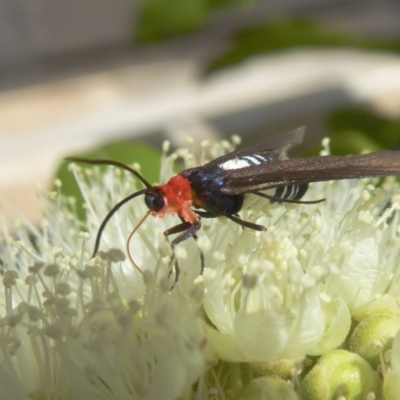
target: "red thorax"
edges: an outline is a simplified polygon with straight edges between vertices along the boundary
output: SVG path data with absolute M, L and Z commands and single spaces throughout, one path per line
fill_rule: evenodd
M 186 221 L 192 224 L 196 223 L 198 220 L 198 216 L 192 209 L 192 190 L 189 181 L 180 175 L 176 175 L 170 179 L 167 183 L 157 187 L 162 191 L 164 195 L 165 207 L 161 210 L 153 214 L 154 216 L 163 217 L 167 214 L 177 214 Z

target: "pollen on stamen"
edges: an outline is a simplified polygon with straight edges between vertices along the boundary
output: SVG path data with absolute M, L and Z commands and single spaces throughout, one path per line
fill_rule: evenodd
M 318 232 L 322 231 L 323 223 L 320 215 L 316 214 L 311 217 L 311 224 L 312 229 Z
M 292 233 L 296 233 L 300 231 L 301 227 L 299 223 L 296 221 L 292 221 L 294 222 L 289 222 L 287 225 L 287 230 Z
M 210 146 L 210 141 L 208 140 L 203 140 L 200 142 L 200 146 L 204 149 Z
M 177 246 L 175 249 L 175 254 L 177 258 L 182 260 L 187 258 L 187 253 L 186 249 L 181 246 Z
M 242 265 L 247 265 L 249 261 L 249 259 L 248 255 L 242 254 L 240 254 L 237 258 L 238 263 Z
M 83 172 L 86 177 L 91 178 L 93 177 L 98 170 L 99 169 L 95 167 L 92 169 L 84 169 Z
M 199 282 L 206 281 L 210 281 L 216 277 L 217 273 L 216 271 L 210 268 L 206 267 L 205 267 L 202 275 L 200 275 L 196 278 L 196 282 L 201 283 Z
M 328 304 L 332 301 L 332 297 L 326 293 L 322 292 L 319 294 L 319 298 L 325 303 Z
M 185 142 L 190 145 L 191 145 L 195 142 L 194 141 L 193 137 L 190 136 L 186 136 L 185 138 Z
M 71 163 L 69 163 L 67 167 L 68 171 L 72 172 L 77 173 L 83 169 L 77 164 L 73 162 Z
M 337 265 L 333 264 L 329 265 L 329 271 L 330 275 L 335 276 L 339 275 L 340 271 L 340 270 Z
M 306 260 L 308 258 L 308 254 L 306 250 L 302 248 L 302 249 L 299 250 L 299 254 L 301 259 Z
M 55 257 L 56 257 L 62 254 L 63 250 L 63 248 L 54 246 L 52 249 L 52 252 Z
M 16 285 L 19 275 L 17 271 L 11 270 L 7 270 L 4 274 L 3 281 L 3 285 L 7 288 L 9 288 Z
M 362 197 L 364 201 L 366 201 L 370 200 L 371 196 L 369 191 L 367 190 L 363 190 L 362 193 Z
M 244 274 L 242 280 L 243 287 L 247 289 L 253 289 L 257 284 L 258 280 L 258 276 L 255 274 Z
M 175 154 L 179 157 L 180 157 L 185 160 L 190 154 L 191 153 L 187 150 L 189 149 L 180 148 L 176 150 Z
M 88 239 L 89 241 L 91 237 L 90 233 L 82 231 L 81 230 L 78 234 L 78 236 L 79 238 L 87 241 Z
M 325 274 L 325 273 L 324 269 L 320 266 L 319 265 L 315 265 L 309 270 L 309 274 L 317 281 L 321 279 Z
M 219 261 L 222 262 L 226 260 L 226 258 L 225 254 L 219 251 L 216 251 L 212 253 L 212 257 L 215 261 Z
M 135 162 L 133 163 L 132 164 L 132 168 L 135 170 L 140 172 L 141 170 L 141 164 L 140 164 L 136 162 Z M 122 172 L 121 170 L 120 172 Z
M 358 218 L 359 220 L 368 224 L 370 224 L 374 221 L 374 217 L 372 213 L 368 210 L 364 210 L 366 211 L 360 211 L 358 214 Z
M 198 238 L 197 242 L 199 249 L 203 251 L 203 252 L 207 252 L 210 248 L 211 246 L 211 242 L 207 235 L 203 235 Z
M 51 200 L 55 200 L 57 198 L 58 194 L 58 192 L 56 191 L 51 191 L 47 193 L 47 197 Z
M 162 147 L 162 152 L 165 154 L 169 152 L 170 148 L 170 141 L 166 140 L 164 142 L 163 140 Z
M 236 146 L 240 144 L 241 144 L 241 137 L 237 135 L 232 135 L 231 138 L 232 143 Z
M 323 156 L 330 155 L 330 138 L 327 137 L 323 139 L 321 143 L 323 149 L 320 151 L 320 155 Z
M 23 247 L 24 246 L 24 242 L 21 240 L 14 240 L 16 241 L 12 241 L 12 247 L 15 248 L 19 249 Z
M 222 140 L 220 143 L 221 147 L 225 150 L 227 151 L 231 150 L 231 143 L 230 143 L 226 140 Z
M 77 202 L 77 201 L 76 197 L 72 196 L 69 196 L 67 199 L 67 201 L 68 205 L 73 206 L 75 206 Z
M 178 154 L 174 153 L 170 154 L 167 158 L 167 162 L 172 165 L 179 157 Z

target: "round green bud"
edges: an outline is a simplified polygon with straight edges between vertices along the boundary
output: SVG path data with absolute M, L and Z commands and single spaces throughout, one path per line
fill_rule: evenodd
M 375 369 L 380 365 L 380 355 L 384 353 L 391 348 L 393 340 L 400 328 L 400 317 L 392 314 L 378 313 L 370 316 L 363 320 L 354 330 L 349 341 L 349 350 L 359 355 L 369 362 L 371 366 Z
M 385 294 L 370 303 L 358 308 L 353 315 L 353 319 L 359 323 L 371 316 L 378 313 L 384 314 L 388 314 L 400 317 L 400 306 L 397 298 L 387 294 Z
M 381 395 L 381 382 L 377 374 L 365 360 L 356 354 L 351 353 L 345 350 L 335 350 L 320 358 L 318 362 L 302 381 L 301 386 L 302 398 L 309 400 L 336 399 L 342 396 L 347 400 L 357 400 L 367 398 L 367 395 L 371 396 L 375 396 L 375 399 L 379 399 Z

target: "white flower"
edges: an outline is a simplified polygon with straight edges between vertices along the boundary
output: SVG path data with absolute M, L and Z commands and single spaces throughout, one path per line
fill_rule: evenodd
M 347 340 L 352 319 L 358 323 L 368 319 L 372 313 L 387 312 L 399 300 L 399 200 L 397 184 L 389 179 L 381 188 L 375 188 L 370 182 L 352 181 L 331 182 L 312 185 L 306 198 L 314 200 L 326 197 L 326 202 L 310 205 L 269 205 L 257 210 L 242 211 L 242 218 L 266 226 L 267 232 L 253 232 L 225 219 L 203 219 L 197 240 L 188 240 L 177 246 L 176 253 L 181 271 L 177 285 L 170 291 L 175 275 L 169 264 L 171 252 L 162 232 L 180 221 L 175 217 L 147 218 L 131 238 L 130 233 L 147 212 L 143 199 L 137 198 L 123 206 L 110 220 L 102 233 L 98 257 L 91 259 L 97 230 L 110 209 L 119 201 L 140 188 L 134 177 L 112 167 L 104 173 L 98 168 L 83 170 L 77 165 L 71 166 L 84 196 L 88 219 L 84 225 L 76 219 L 73 201 L 62 199 L 55 191 L 46 202 L 44 219 L 40 230 L 26 221 L 18 222 L 11 235 L 3 222 L 4 239 L 0 255 L 3 266 L 3 300 L 0 305 L 0 383 L 3 399 L 45 398 L 72 399 L 164 399 L 191 398 L 199 400 L 240 395 L 254 399 L 262 392 L 277 400 L 282 392 L 295 400 L 305 357 L 331 354 Z M 186 150 L 179 150 L 167 157 L 164 153 L 160 181 L 165 182 L 172 174 L 174 161 L 182 156 L 188 168 L 195 165 L 194 157 Z M 231 148 L 227 141 L 209 148 L 214 157 Z M 204 252 L 206 269 L 200 277 L 200 249 Z M 395 328 L 400 312 L 391 312 L 391 326 Z M 277 378 L 259 378 L 260 374 L 290 378 L 291 383 Z M 313 380 L 309 377 L 306 390 L 313 390 Z M 355 353 L 360 347 L 353 337 Z M 205 161 L 205 150 L 201 156 L 201 164 Z M 362 349 L 370 348 L 370 343 L 363 344 Z M 384 337 L 388 346 L 392 339 Z M 132 259 L 126 258 L 128 248 Z
M 28 237 L 28 229 L 21 224 L 16 229 L 19 240 L 15 241 L 8 237 L 2 245 L 1 258 L 4 272 L 0 310 L 0 382 L 2 399 L 105 399 L 171 399 L 182 398 L 190 394 L 192 386 L 206 371 L 207 338 L 203 324 L 196 316 L 202 296 L 202 290 L 186 295 L 179 289 L 173 291 L 156 289 L 156 277 L 148 270 L 145 275 L 145 298 L 136 298 L 126 289 L 131 285 L 125 280 L 133 280 L 124 253 L 117 249 L 112 249 L 91 260 L 87 249 L 88 233 L 78 232 L 79 224 L 60 203 L 57 196 L 55 202 L 48 205 L 47 222 L 42 232 L 36 232 L 33 240 Z M 135 274 L 136 279 L 142 281 L 141 274 Z
M 256 233 L 231 225 L 214 224 L 210 234 L 212 245 L 203 278 L 207 290 L 204 302 L 204 308 L 211 322 L 210 337 L 220 357 L 228 361 L 260 363 L 273 363 L 285 359 L 296 361 L 307 355 L 319 355 L 336 348 L 343 343 L 350 329 L 350 313 L 355 313 L 387 292 L 398 298 L 395 289 L 399 286 L 398 262 L 400 258 L 397 222 L 399 217 L 397 197 L 390 197 L 397 186 L 393 183 L 388 192 L 383 189 L 366 186 L 362 181 L 341 181 L 313 185 L 309 191 L 307 199 L 327 198 L 325 202 L 313 205 L 297 205 L 263 210 L 265 215 L 257 217 L 257 222 L 267 226 L 267 232 Z M 255 218 L 254 214 L 247 213 L 246 218 Z

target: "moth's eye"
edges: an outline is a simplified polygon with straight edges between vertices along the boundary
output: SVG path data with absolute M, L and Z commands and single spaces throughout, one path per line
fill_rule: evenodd
M 162 193 L 158 191 L 150 190 L 152 191 L 148 191 L 145 195 L 145 203 L 150 210 L 153 211 L 157 212 L 161 210 L 165 207 L 165 202 L 164 197 Z

